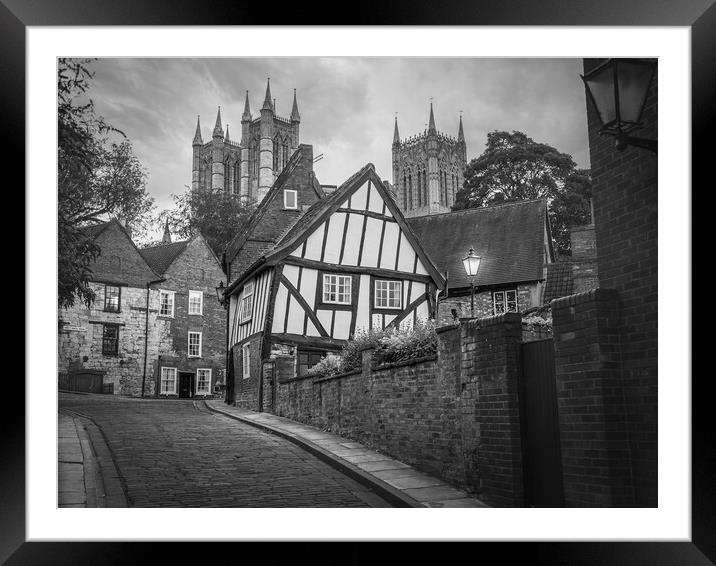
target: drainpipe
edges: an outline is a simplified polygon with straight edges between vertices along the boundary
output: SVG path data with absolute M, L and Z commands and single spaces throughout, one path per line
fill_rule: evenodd
M 146 284 L 147 288 L 146 303 L 145 332 L 145 343 L 144 362 L 142 384 L 141 397 L 145 397 L 145 388 L 147 368 L 148 350 L 148 333 L 149 311 L 150 287 L 151 285 L 167 281 L 163 278 L 157 280 L 151 281 Z

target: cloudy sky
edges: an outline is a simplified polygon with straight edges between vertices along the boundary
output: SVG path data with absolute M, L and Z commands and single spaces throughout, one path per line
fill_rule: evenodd
M 316 163 L 316 174 L 322 184 L 339 184 L 368 162 L 373 162 L 380 177 L 391 180 L 391 150 L 394 116 L 397 111 L 401 138 L 421 132 L 426 126 L 432 97 L 437 130 L 457 137 L 459 113 L 463 113 L 468 161 L 483 152 L 489 130 L 517 130 L 572 155 L 579 167 L 589 167 L 584 90 L 579 76 L 582 59 L 382 58 L 198 58 L 194 59 L 102 58 L 91 65 L 96 74 L 90 93 L 98 113 L 127 134 L 149 174 L 148 189 L 160 209 L 172 207 L 172 194 L 182 194 L 191 183 L 192 139 L 199 114 L 204 142 L 210 138 L 218 107 L 233 139 L 239 139 L 245 91 L 249 91 L 252 114 L 256 118 L 264 96 L 267 76 L 271 78 L 271 90 L 280 116 L 290 116 L 293 91 L 296 87 L 301 120 L 301 142 L 314 145 L 314 156 L 323 153 L 325 158 Z

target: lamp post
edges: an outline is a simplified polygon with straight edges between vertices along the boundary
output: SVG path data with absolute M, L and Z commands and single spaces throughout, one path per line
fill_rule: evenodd
M 622 58 L 611 58 L 584 75 L 580 75 L 585 85 L 588 95 L 598 115 L 601 125 L 599 133 L 614 136 L 617 150 L 623 150 L 630 145 L 643 148 L 657 153 L 657 140 L 647 139 L 633 136 L 629 134 L 642 126 L 641 119 L 646 100 L 657 64 L 651 60 Z
M 225 329 L 226 335 L 225 354 L 225 371 L 224 376 L 225 390 L 226 392 L 224 402 L 229 403 L 228 395 L 229 397 L 229 377 L 228 373 L 229 365 L 229 314 L 227 311 L 226 318 L 226 325 Z M 226 309 L 227 301 L 225 295 L 225 287 L 223 281 L 220 281 L 219 285 L 215 288 L 219 304 Z
M 473 319 L 475 315 L 474 310 L 474 303 L 475 279 L 477 275 L 482 257 L 476 255 L 474 249 L 471 247 L 468 252 L 467 256 L 462 259 L 463 265 L 471 283 L 471 315 Z

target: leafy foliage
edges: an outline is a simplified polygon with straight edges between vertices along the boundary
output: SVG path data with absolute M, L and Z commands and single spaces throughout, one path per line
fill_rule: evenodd
M 197 231 L 201 232 L 214 252 L 220 257 L 225 250 L 226 246 L 248 220 L 256 207 L 255 203 L 240 198 L 235 195 L 220 190 L 204 191 L 188 191 L 181 195 L 174 195 L 175 208 L 164 212 L 158 216 L 158 221 L 163 227 L 168 220 L 171 231 L 180 238 L 188 238 Z
M 457 193 L 453 210 L 482 207 L 508 202 L 541 198 L 546 198 L 550 206 L 549 215 L 558 249 L 563 253 L 570 253 L 569 228 L 588 221 L 590 209 L 589 202 L 591 195 L 591 179 L 587 170 L 578 170 L 576 164 L 570 155 L 560 152 L 552 146 L 534 141 L 522 132 L 493 131 L 488 134 L 486 149 L 480 156 L 470 162 L 466 168 L 464 185 Z
M 437 336 L 433 321 L 417 321 L 412 330 L 402 330 L 396 327 L 389 327 L 385 329 L 371 329 L 367 331 L 358 331 L 352 340 L 348 341 L 343 347 L 340 354 L 326 356 L 317 364 L 308 370 L 308 375 L 319 376 L 334 375 L 359 370 L 362 366 L 362 352 L 367 349 L 372 348 L 376 350 L 374 358 L 382 363 L 393 363 L 420 358 L 434 354 L 437 350 Z
M 102 251 L 84 232 L 83 227 L 117 216 L 130 223 L 138 224 L 145 221 L 153 206 L 153 200 L 146 192 L 147 173 L 134 154 L 130 143 L 122 132 L 107 123 L 104 118 L 95 114 L 93 101 L 86 97 L 94 74 L 88 69 L 91 59 L 60 59 L 58 63 L 58 306 L 66 308 L 74 304 L 76 298 L 90 305 L 95 295 L 87 283 L 91 275 L 91 264 Z

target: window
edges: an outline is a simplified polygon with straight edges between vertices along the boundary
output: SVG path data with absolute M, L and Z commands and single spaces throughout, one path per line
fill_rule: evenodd
M 518 312 L 517 295 L 517 290 L 509 290 L 507 291 L 499 291 L 493 292 L 493 302 L 494 314 L 500 314 L 506 312 Z
M 240 322 L 243 323 L 248 321 L 252 318 L 254 283 L 250 282 L 245 285 L 241 295 L 240 316 Z
M 243 379 L 248 379 L 250 376 L 250 344 L 247 343 L 242 346 L 242 373 Z
M 117 355 L 118 353 L 119 325 L 111 324 L 103 324 L 102 351 L 103 355 Z
M 198 291 L 190 290 L 189 295 L 188 314 L 193 315 L 202 315 L 203 303 L 203 291 Z
M 351 305 L 351 291 L 352 277 L 339 275 L 323 274 L 323 291 L 322 295 L 324 303 Z
M 305 375 L 309 369 L 321 361 L 321 360 L 326 354 L 326 352 L 318 351 L 298 351 L 298 375 L 301 376 Z
M 160 290 L 160 306 L 159 315 L 173 317 L 174 315 L 174 292 L 170 291 L 166 291 Z
M 402 302 L 402 281 L 375 280 L 375 294 L 374 307 L 377 308 L 400 309 Z
M 172 367 L 161 367 L 160 394 L 176 394 L 176 379 L 177 369 Z
M 121 289 L 119 286 L 105 285 L 105 295 L 104 310 L 108 312 L 120 312 L 120 303 Z
M 188 331 L 188 357 L 201 357 L 202 337 L 202 333 L 198 332 Z
M 284 189 L 284 209 L 298 209 L 297 202 L 297 190 L 292 190 Z
M 196 394 L 203 394 L 207 395 L 210 394 L 211 386 L 211 369 L 197 369 L 197 377 Z

